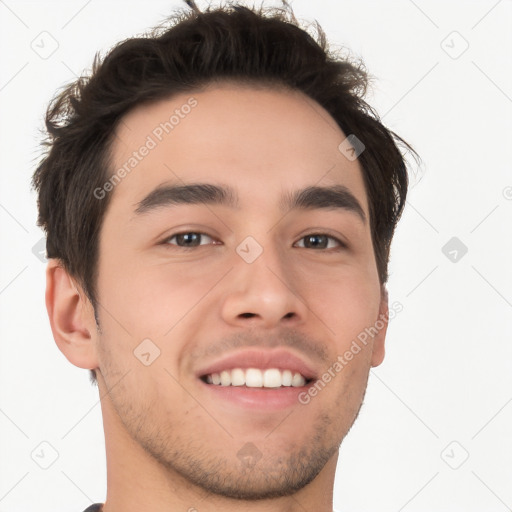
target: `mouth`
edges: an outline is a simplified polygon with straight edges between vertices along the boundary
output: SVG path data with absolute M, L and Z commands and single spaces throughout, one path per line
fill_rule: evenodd
M 299 372 L 290 369 L 270 368 L 235 368 L 231 369 L 226 369 L 219 372 L 210 373 L 200 376 L 200 379 L 207 384 L 215 386 L 272 389 L 285 388 L 292 387 L 297 388 L 306 386 L 314 380 L 305 376 Z
M 243 410 L 248 414 L 253 412 L 258 415 L 281 411 L 287 408 L 299 406 L 303 407 L 300 397 L 316 382 L 318 373 L 308 361 L 289 349 L 281 348 L 270 350 L 251 348 L 229 354 L 224 357 L 205 366 L 196 372 L 196 377 L 211 404 L 221 407 L 225 412 Z

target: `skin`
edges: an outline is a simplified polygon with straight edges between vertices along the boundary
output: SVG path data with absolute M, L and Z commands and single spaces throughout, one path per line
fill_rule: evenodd
M 319 375 L 326 371 L 363 331 L 388 312 L 387 290 L 379 283 L 369 224 L 346 209 L 280 210 L 280 194 L 315 185 L 344 185 L 354 194 L 369 219 L 367 199 L 359 162 L 347 159 L 337 148 L 346 137 L 331 117 L 319 104 L 299 93 L 224 83 L 133 109 L 122 119 L 113 147 L 113 169 L 120 168 L 153 130 L 193 95 L 198 105 L 116 186 L 101 229 L 98 270 L 99 332 L 91 305 L 78 285 L 56 259 L 48 261 L 46 302 L 55 343 L 74 366 L 97 370 L 106 442 L 108 488 L 104 512 L 235 511 L 253 512 L 310 510 L 330 512 L 339 445 L 357 417 L 364 395 L 370 368 L 383 362 L 386 325 L 306 406 L 299 403 L 281 411 L 252 411 L 209 397 L 194 373 L 206 363 L 242 347 L 275 347 L 282 344 L 310 363 Z M 218 205 L 173 205 L 142 215 L 133 214 L 138 202 L 159 184 L 199 182 L 232 186 L 238 194 L 239 209 Z M 264 249 L 261 255 L 250 265 L 236 253 L 236 246 L 249 235 Z M 147 337 L 160 349 L 160 356 L 146 367 L 132 352 Z M 341 247 L 331 238 L 327 248 L 305 247 L 304 236 L 323 232 L 347 242 L 348 248 Z M 182 248 L 174 234 L 186 231 L 208 234 L 197 247 Z M 250 467 L 244 465 L 236 453 L 251 442 L 262 456 Z

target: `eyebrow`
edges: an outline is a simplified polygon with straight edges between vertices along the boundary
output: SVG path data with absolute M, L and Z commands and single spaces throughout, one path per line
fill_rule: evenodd
M 156 210 L 176 205 L 190 205 L 199 204 L 220 205 L 238 209 L 239 205 L 237 194 L 231 187 L 204 183 L 193 183 L 184 185 L 163 184 L 156 188 L 136 204 L 135 214 L 140 215 L 147 214 Z M 348 188 L 342 185 L 333 185 L 331 186 L 311 186 L 289 193 L 284 194 L 281 198 L 280 205 L 281 210 L 341 209 L 356 214 L 362 222 L 366 224 L 366 215 L 360 203 Z

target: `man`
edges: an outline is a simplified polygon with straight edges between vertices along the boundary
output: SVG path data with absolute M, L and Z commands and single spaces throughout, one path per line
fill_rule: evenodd
M 390 243 L 405 202 L 408 181 L 405 164 L 396 144 L 404 141 L 383 126 L 363 99 L 367 78 L 363 68 L 329 53 L 321 29 L 318 42 L 300 28 L 287 10 L 252 10 L 237 6 L 199 11 L 191 1 L 192 11 L 176 15 L 168 26 L 150 37 L 126 40 L 94 64 L 91 77 L 72 83 L 51 105 L 46 116 L 50 147 L 32 179 L 39 195 L 39 224 L 46 230 L 48 255 L 46 303 L 55 343 L 73 365 L 90 370 L 101 397 L 107 453 L 107 496 L 104 504 L 91 505 L 87 512 L 239 511 L 331 511 L 338 449 L 361 408 L 370 368 L 382 363 L 389 310 L 386 288 Z

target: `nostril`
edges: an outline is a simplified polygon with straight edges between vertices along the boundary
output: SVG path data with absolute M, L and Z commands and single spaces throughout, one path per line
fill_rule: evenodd
M 252 313 L 244 313 L 239 315 L 242 317 L 245 318 L 251 318 L 256 315 Z

